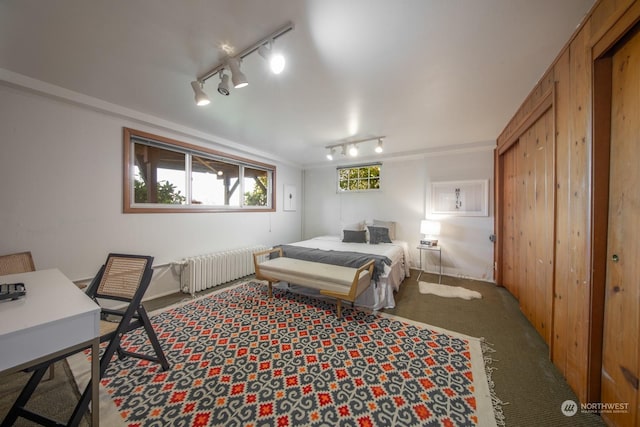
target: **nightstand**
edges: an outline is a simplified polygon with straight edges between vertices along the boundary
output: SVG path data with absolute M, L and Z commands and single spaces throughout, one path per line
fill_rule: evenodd
M 417 248 L 420 252 L 419 251 L 420 257 L 420 272 L 417 280 L 418 282 L 423 271 L 422 264 L 422 251 L 434 251 L 438 252 L 439 264 L 439 279 L 438 283 L 441 283 L 442 275 L 442 249 L 440 245 L 434 246 L 418 245 Z

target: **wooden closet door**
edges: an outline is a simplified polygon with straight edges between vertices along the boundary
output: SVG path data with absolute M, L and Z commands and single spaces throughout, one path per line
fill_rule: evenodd
M 516 208 L 517 203 L 516 196 L 518 187 L 517 178 L 518 143 L 517 142 L 502 155 L 503 163 L 503 192 L 502 196 L 503 210 L 503 221 L 501 233 L 503 237 L 502 242 L 502 285 L 517 299 L 519 299 L 519 282 L 517 266 L 518 264 L 517 239 Z
M 611 144 L 606 286 L 603 345 L 602 388 L 601 402 L 606 403 L 628 403 L 628 413 L 609 413 L 605 411 L 602 415 L 609 424 L 620 426 L 640 426 L 639 404 L 640 352 L 639 340 L 640 332 L 640 138 L 640 33 L 636 33 L 614 54 L 612 72 Z

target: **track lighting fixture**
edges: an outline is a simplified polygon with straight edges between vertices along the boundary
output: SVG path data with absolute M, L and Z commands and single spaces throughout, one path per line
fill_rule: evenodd
M 240 69 L 240 65 L 243 59 L 252 53 L 256 51 L 262 56 L 269 61 L 271 70 L 276 74 L 281 73 L 285 66 L 285 60 L 283 56 L 273 50 L 273 46 L 274 40 L 294 29 L 294 24 L 290 22 L 252 45 L 235 56 L 231 57 L 225 58 L 223 62 L 201 76 L 191 84 L 195 94 L 196 104 L 200 106 L 209 104 L 209 99 L 202 89 L 205 82 L 210 78 L 218 74 L 221 80 L 218 86 L 218 92 L 223 95 L 229 95 L 229 75 L 223 72 L 226 68 L 231 74 L 231 78 L 234 88 L 241 88 L 247 86 L 248 82 L 247 78 Z
M 336 148 L 340 147 L 342 156 L 346 156 L 348 150 L 348 154 L 352 157 L 356 157 L 359 153 L 359 149 L 358 144 L 365 143 L 371 141 L 378 141 L 374 151 L 379 154 L 383 152 L 382 141 L 386 136 L 377 136 L 375 137 L 367 138 L 354 141 L 343 142 L 326 146 L 325 148 L 329 150 L 326 156 L 329 161 L 333 160 Z
M 192 81 L 191 84 L 194 92 L 196 104 L 199 106 L 203 106 L 208 105 L 210 101 L 207 95 L 203 90 L 203 81 Z
M 225 96 L 228 96 L 230 92 L 229 87 L 229 77 L 227 74 L 223 74 L 223 72 L 221 69 L 220 74 L 220 82 L 217 89 L 219 93 Z
M 269 47 L 266 45 L 261 46 L 258 50 L 258 52 L 264 59 L 268 61 L 271 71 L 275 74 L 280 74 L 284 70 L 286 63 L 284 56 L 278 53 L 273 51 L 273 42 L 271 41 L 268 43 Z

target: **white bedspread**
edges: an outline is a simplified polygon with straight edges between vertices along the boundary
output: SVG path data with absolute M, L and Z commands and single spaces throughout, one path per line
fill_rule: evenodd
M 347 251 L 387 256 L 392 262 L 390 266 L 385 266 L 385 270 L 377 284 L 373 284 L 356 299 L 355 305 L 376 310 L 396 307 L 393 292 L 398 290 L 401 282 L 410 275 L 408 259 L 409 255 L 408 244 L 403 241 L 393 241 L 393 243 L 370 244 L 362 243 L 343 243 L 339 236 L 321 236 L 303 241 L 290 243 L 290 245 L 324 250 Z M 300 293 L 317 295 L 317 291 L 299 286 L 292 286 L 293 290 Z

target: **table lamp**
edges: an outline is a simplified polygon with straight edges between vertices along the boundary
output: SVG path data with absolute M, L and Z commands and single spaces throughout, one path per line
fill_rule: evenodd
M 437 246 L 438 242 L 437 237 L 440 233 L 441 226 L 440 222 L 431 220 L 421 220 L 420 231 L 424 236 L 424 239 L 420 239 L 420 244 L 426 246 Z

